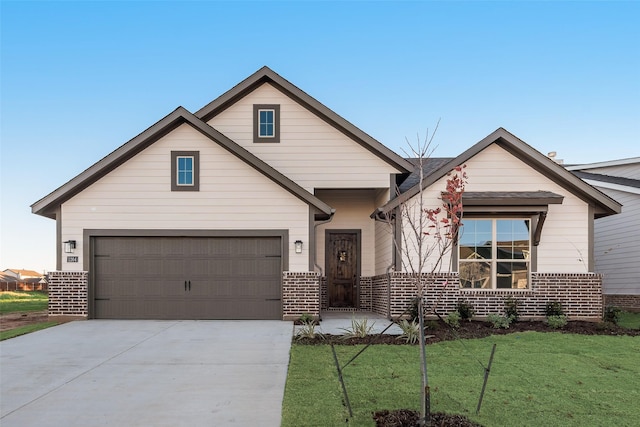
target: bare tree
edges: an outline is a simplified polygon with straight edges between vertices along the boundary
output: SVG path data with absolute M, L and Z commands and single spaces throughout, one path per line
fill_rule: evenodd
M 430 426 L 430 391 L 427 366 L 424 314 L 427 310 L 434 314 L 440 298 L 429 302 L 429 307 L 425 307 L 425 291 L 433 282 L 434 274 L 444 271 L 444 263 L 448 255 L 447 272 L 452 270 L 450 251 L 457 239 L 463 211 L 462 197 L 467 180 L 465 165 L 457 166 L 447 175 L 445 190 L 434 196 L 439 206 L 429 206 L 434 200 L 433 190 L 426 194 L 424 187 L 426 177 L 424 167 L 433 151 L 431 148 L 435 131 L 431 135 L 427 134 L 423 141 L 418 137 L 416 146 L 409 143 L 410 157 L 415 158 L 418 190 L 416 195 L 403 202 L 396 208 L 395 215 L 388 213 L 385 220 L 391 225 L 393 221 L 400 221 L 400 235 L 394 236 L 393 241 L 397 251 L 401 254 L 403 270 L 411 275 L 415 289 L 420 333 L 419 338 L 421 374 L 421 424 Z

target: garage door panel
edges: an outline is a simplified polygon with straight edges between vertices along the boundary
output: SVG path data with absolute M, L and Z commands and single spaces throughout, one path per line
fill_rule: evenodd
M 159 319 L 281 319 L 281 239 L 277 237 L 219 237 L 199 238 L 172 237 L 98 237 L 94 241 L 93 267 L 94 271 L 94 317 L 104 318 Z

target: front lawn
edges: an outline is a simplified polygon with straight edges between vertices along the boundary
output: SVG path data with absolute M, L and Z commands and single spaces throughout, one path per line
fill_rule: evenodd
M 524 332 L 475 340 L 441 342 L 427 347 L 432 395 L 432 411 L 463 414 L 485 426 L 531 426 L 554 425 L 570 426 L 635 425 L 640 417 L 640 407 L 637 403 L 640 396 L 640 362 L 640 337 Z M 419 409 L 419 381 L 418 348 L 414 346 L 373 345 L 343 372 L 354 415 L 347 425 L 356 426 L 373 426 L 372 412 L 385 409 Z M 342 394 L 329 345 L 303 345 L 293 344 L 283 407 L 283 426 L 312 426 L 345 425 L 348 413 L 342 402 Z M 480 415 L 475 414 L 484 374 L 481 363 L 487 363 L 493 342 L 498 344 Z M 339 345 L 335 348 L 342 365 L 362 347 Z
M 619 319 L 618 324 L 623 327 L 630 329 L 640 329 L 640 313 L 622 312 Z
M 5 314 L 19 312 L 42 311 L 48 309 L 48 295 L 45 293 L 37 291 L 22 291 L 16 292 L 9 291 L 5 292 L 0 292 L 0 314 Z

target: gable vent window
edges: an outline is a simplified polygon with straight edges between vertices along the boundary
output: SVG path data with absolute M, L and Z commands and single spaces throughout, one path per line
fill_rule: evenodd
M 199 152 L 195 151 L 171 151 L 171 191 L 199 191 Z
M 276 104 L 254 104 L 253 109 L 254 129 L 253 133 L 254 137 L 254 143 L 262 143 L 269 142 L 276 143 L 280 142 L 280 106 Z

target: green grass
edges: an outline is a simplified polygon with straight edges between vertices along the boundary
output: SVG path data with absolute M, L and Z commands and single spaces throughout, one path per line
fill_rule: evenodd
M 57 323 L 59 322 L 49 321 L 47 322 L 42 322 L 24 326 L 5 331 L 0 331 L 0 341 L 12 338 L 51 327 L 59 324 Z
M 0 292 L 0 314 L 5 314 L 19 312 L 40 311 L 47 310 L 48 306 L 48 296 L 46 293 L 35 291 L 30 292 L 23 291 L 19 292 Z
M 567 334 L 526 332 L 475 340 L 445 342 L 427 346 L 432 396 L 432 410 L 463 414 L 485 426 L 601 426 L 605 425 L 632 426 L 640 419 L 640 381 L 640 362 L 640 337 L 571 335 Z M 373 426 L 372 412 L 384 409 L 419 408 L 419 371 L 417 346 L 393 346 L 377 345 L 369 348 L 343 372 L 354 415 L 346 424 L 352 426 Z M 283 407 L 283 426 L 312 426 L 345 425 L 349 415 L 342 403 L 342 394 L 329 345 L 307 346 L 293 344 Z M 497 348 L 480 415 L 474 415 L 482 385 L 484 371 L 477 359 L 486 364 L 494 341 Z M 343 364 L 362 347 L 336 346 L 339 359 Z
M 623 327 L 630 329 L 640 329 L 640 313 L 622 312 L 619 319 L 618 324 Z

